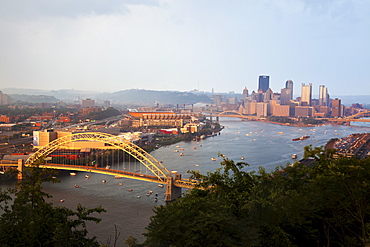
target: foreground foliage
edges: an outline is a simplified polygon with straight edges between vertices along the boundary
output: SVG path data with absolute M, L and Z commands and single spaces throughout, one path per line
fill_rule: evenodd
M 3 213 L 0 217 L 0 246 L 99 246 L 96 237 L 89 238 L 87 235 L 86 222 L 91 221 L 98 223 L 101 219 L 89 215 L 95 212 L 100 213 L 106 211 L 101 207 L 90 209 L 78 205 L 76 211 L 71 210 L 64 207 L 54 207 L 51 203 L 47 203 L 44 199 L 52 197 L 50 195 L 42 191 L 42 183 L 48 181 L 56 182 L 51 173 L 44 169 L 40 169 L 36 166 L 25 169 L 24 178 L 18 185 L 16 189 L 0 190 L 0 209 Z M 9 204 L 13 201 L 12 205 Z
M 203 180 L 198 189 L 191 190 L 183 197 L 166 206 L 157 207 L 145 234 L 148 246 L 369 246 L 370 222 L 370 159 L 361 160 L 345 158 L 333 159 L 331 151 L 325 151 L 321 148 L 305 147 L 305 157 L 315 159 L 315 165 L 296 164 L 282 168 L 278 168 L 270 174 L 261 168 L 257 173 L 244 171 L 245 163 L 235 163 L 231 160 L 225 159 L 217 171 L 203 175 L 196 171 L 192 171 L 193 178 Z

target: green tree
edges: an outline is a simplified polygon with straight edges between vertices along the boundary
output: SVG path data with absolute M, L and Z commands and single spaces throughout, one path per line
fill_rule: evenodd
M 239 163 L 235 164 L 232 160 L 224 159 L 221 163 L 221 167 L 214 172 L 203 175 L 196 171 L 191 171 L 193 178 L 201 180 L 199 187 L 188 192 L 184 197 L 180 198 L 166 206 L 160 206 L 154 209 L 155 214 L 147 228 L 148 232 L 144 234 L 147 238 L 146 244 L 150 246 L 241 246 L 251 246 L 255 240 L 256 232 L 251 225 L 243 209 L 244 205 L 255 182 L 253 173 L 241 171 L 246 163 Z
M 96 237 L 87 237 L 86 221 L 92 221 L 98 223 L 101 219 L 90 216 L 89 214 L 105 212 L 102 207 L 88 209 L 78 204 L 76 212 L 63 207 L 55 207 L 50 203 L 45 202 L 45 198 L 50 198 L 50 195 L 42 191 L 42 183 L 47 181 L 54 182 L 58 181 L 52 177 L 52 173 L 49 170 L 41 169 L 36 165 L 31 167 L 25 168 L 23 180 L 18 184 L 18 188 L 14 191 L 0 191 L 0 198 L 1 208 L 4 212 L 0 217 L 0 240 L 1 246 L 99 246 Z M 9 205 L 12 199 L 11 192 L 14 192 L 14 197 L 13 204 Z

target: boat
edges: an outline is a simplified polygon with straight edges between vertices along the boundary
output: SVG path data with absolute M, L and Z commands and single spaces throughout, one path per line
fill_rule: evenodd
M 197 149 L 197 147 L 194 147 L 194 149 Z
M 297 154 L 292 154 L 292 159 L 297 159 L 298 155 L 297 157 Z
M 184 150 L 184 148 L 180 148 L 180 150 Z
M 76 176 L 76 173 L 75 172 L 71 172 L 70 175 L 72 176 Z
M 123 185 L 123 183 L 119 183 L 119 185 Z
M 80 188 L 79 187 L 76 183 L 74 187 L 76 188 Z
M 106 180 L 102 180 L 102 183 L 106 183 Z
M 180 156 L 184 156 L 184 153 L 180 153 Z
M 159 200 L 156 198 L 153 200 L 156 202 Z
M 241 160 L 244 160 L 246 158 L 243 156 L 242 155 Z
M 141 198 L 140 194 L 139 196 L 138 194 L 137 198 Z
M 134 191 L 132 189 L 128 189 L 129 192 Z
M 176 148 L 174 151 L 175 152 L 179 152 Z
M 60 202 L 64 202 L 65 200 L 66 199 L 61 199 Z
M 278 134 L 284 134 L 284 132 L 278 132 Z
M 163 188 L 165 186 L 163 184 L 159 184 L 158 187 Z
M 302 137 L 292 139 L 292 141 L 306 140 L 307 139 L 311 137 L 309 136 L 300 136 Z
M 122 179 L 124 177 L 117 175 L 113 177 L 116 179 Z
M 216 161 L 216 158 L 211 158 L 212 161 Z
M 85 175 L 85 178 L 88 179 L 89 179 L 89 175 Z
M 195 164 L 196 167 L 199 167 L 199 164 Z

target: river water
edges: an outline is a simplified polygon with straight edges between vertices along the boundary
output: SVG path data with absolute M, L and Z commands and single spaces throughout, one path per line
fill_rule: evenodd
M 314 127 L 292 127 L 260 122 L 252 122 L 228 119 L 221 122 L 224 127 L 220 135 L 208 138 L 200 141 L 184 142 L 157 149 L 151 153 L 156 159 L 162 161 L 167 169 L 181 173 L 183 178 L 189 177 L 187 170 L 199 170 L 203 173 L 214 170 L 219 167 L 222 160 L 218 155 L 220 152 L 236 162 L 241 161 L 241 156 L 246 157 L 243 161 L 249 164 L 248 171 L 257 170 L 259 166 L 265 167 L 267 171 L 272 171 L 278 165 L 285 165 L 292 161 L 291 154 L 297 154 L 299 160 L 302 156 L 304 146 L 312 144 L 314 146 L 323 146 L 329 139 L 344 137 L 354 133 L 364 133 L 370 131 L 370 127 L 348 126 L 334 126 L 330 125 Z M 160 188 L 156 184 L 128 179 L 116 179 L 112 176 L 89 173 L 90 178 L 86 180 L 84 172 L 77 172 L 77 176 L 70 176 L 68 171 L 63 171 L 57 176 L 62 182 L 57 184 L 45 184 L 44 189 L 54 197 L 50 200 L 58 205 L 75 209 L 78 202 L 87 208 L 101 206 L 108 211 L 100 215 L 93 215 L 104 219 L 98 224 L 88 224 L 89 234 L 96 235 L 101 243 L 106 243 L 108 238 L 114 239 L 115 225 L 119 234 L 118 246 L 123 246 L 123 242 L 130 234 L 141 242 L 145 239 L 142 235 L 153 214 L 152 210 L 154 206 L 165 204 L 163 196 L 166 188 Z M 309 134 L 310 138 L 302 141 L 292 141 L 292 139 Z M 153 191 L 152 196 L 146 196 L 147 191 Z M 153 200 L 157 193 L 158 201 Z M 74 188 L 75 184 L 79 184 L 79 188 Z M 179 156 L 180 151 L 185 156 Z M 216 162 L 210 159 L 216 157 Z M 4 183 L 1 187 L 9 186 Z M 101 182 L 106 179 L 106 183 Z M 59 201 L 64 198 L 64 202 Z

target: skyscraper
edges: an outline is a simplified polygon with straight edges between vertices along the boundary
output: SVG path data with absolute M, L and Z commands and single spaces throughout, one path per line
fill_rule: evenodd
M 332 99 L 332 117 L 341 117 L 342 115 L 342 113 L 341 108 L 342 108 L 341 104 L 341 100 L 337 98 L 336 97 L 333 101 Z
M 260 75 L 259 77 L 259 81 L 258 88 L 260 91 L 260 89 L 264 91 L 262 92 L 266 92 L 268 90 L 269 86 L 269 76 L 265 75 Z
M 291 89 L 287 88 L 284 88 L 282 89 L 281 90 L 280 100 L 281 104 L 280 102 L 281 105 L 285 105 L 289 103 L 291 99 Z
M 324 85 L 320 85 L 319 88 L 319 102 L 320 106 L 328 106 L 329 101 L 329 97 L 328 90 Z
M 243 98 L 243 101 L 246 102 L 247 98 L 248 98 L 249 94 L 247 87 L 246 86 L 243 90 L 243 96 L 242 94 Z
M 312 83 L 308 84 L 310 85 L 305 85 L 305 83 L 302 83 L 301 98 L 301 105 L 306 106 L 311 106 L 312 92 Z
M 293 99 L 293 81 L 291 80 L 287 80 L 285 86 L 286 89 L 290 89 L 290 100 Z

